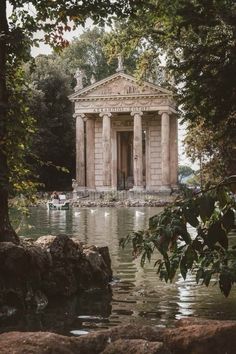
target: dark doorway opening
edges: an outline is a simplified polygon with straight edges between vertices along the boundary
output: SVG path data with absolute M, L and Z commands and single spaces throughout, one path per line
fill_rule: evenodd
M 133 132 L 131 131 L 120 131 L 122 132 L 117 132 L 117 189 L 120 190 L 128 190 L 132 188 L 133 188 L 134 183 L 133 172 Z

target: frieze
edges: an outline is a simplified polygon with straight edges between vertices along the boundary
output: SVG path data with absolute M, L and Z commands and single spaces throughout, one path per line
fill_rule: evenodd
M 126 99 L 120 100 L 104 100 L 78 101 L 75 103 L 76 107 L 81 108 L 92 108 L 94 109 L 102 107 L 106 108 L 107 107 L 116 111 L 116 107 L 119 111 L 124 111 L 128 109 L 125 107 L 129 107 L 129 111 L 131 106 L 134 107 L 146 107 L 164 105 L 169 104 L 168 99 L 140 99 L 140 100 L 136 98 L 137 99 L 129 100 L 124 100 Z

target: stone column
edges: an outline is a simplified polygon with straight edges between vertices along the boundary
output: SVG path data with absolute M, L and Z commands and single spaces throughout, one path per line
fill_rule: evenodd
M 177 117 L 173 115 L 170 119 L 170 183 L 173 188 L 177 188 L 178 180 L 178 122 Z
M 133 148 L 133 156 L 134 160 L 133 161 L 134 169 L 133 174 L 134 172 L 134 190 L 142 190 L 143 188 L 143 170 L 142 143 L 142 117 L 143 113 L 141 112 L 131 112 L 131 116 L 135 117 L 134 118 L 134 128 L 133 135 L 134 133 Z
M 109 189 L 111 188 L 111 113 L 105 113 L 101 112 L 100 115 L 103 119 L 102 135 L 103 139 L 103 186 Z
M 95 120 L 90 117 L 88 117 L 86 121 L 86 182 L 87 188 L 93 190 L 95 189 L 95 161 L 94 157 L 95 151 Z
M 162 176 L 162 183 L 161 190 L 165 191 L 169 191 L 170 189 L 170 119 L 169 112 L 159 112 L 161 115 L 161 156 Z
M 76 178 L 77 186 L 80 187 L 85 187 L 85 151 L 84 130 L 84 122 L 85 114 L 75 114 L 76 120 Z

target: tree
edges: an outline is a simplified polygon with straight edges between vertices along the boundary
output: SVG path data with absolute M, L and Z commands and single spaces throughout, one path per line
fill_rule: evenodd
M 25 79 L 31 89 L 32 93 L 28 102 L 29 109 L 36 122 L 36 131 L 31 146 L 31 153 L 35 158 L 31 160 L 31 165 L 38 177 L 38 181 L 42 184 L 46 190 L 64 190 L 70 186 L 73 173 L 75 153 L 74 124 L 72 109 L 72 105 L 68 98 L 72 91 L 72 78 L 70 74 L 66 73 L 52 55 L 48 56 L 41 55 L 25 65 Z
M 55 1 L 51 1 L 33 0 L 29 1 L 23 0 L 9 0 L 8 2 L 12 9 L 12 15 L 8 19 L 6 8 L 7 0 L 0 1 L 0 93 L 0 241 L 8 241 L 19 242 L 19 241 L 10 223 L 8 209 L 9 183 L 9 155 L 14 156 L 15 151 L 7 151 L 7 137 L 10 129 L 8 124 L 10 119 L 9 112 L 9 92 L 7 88 L 7 82 L 9 74 L 13 68 L 18 66 L 26 57 L 30 45 L 38 41 L 32 37 L 36 31 L 40 30 L 45 32 L 45 41 L 51 44 L 56 48 L 67 45 L 63 38 L 63 32 L 71 29 L 70 24 L 72 21 L 72 26 L 85 23 L 85 19 L 89 17 L 96 22 L 104 22 L 104 19 L 115 13 L 121 17 L 126 16 L 132 12 L 132 9 L 129 1 L 98 1 L 96 0 L 76 2 L 71 0 L 65 2 L 61 0 Z M 137 1 L 134 5 L 134 10 L 141 2 Z
M 183 179 L 183 178 L 188 177 L 194 173 L 194 170 L 190 167 L 187 165 L 180 165 L 178 169 L 179 182 L 182 183 Z
M 206 184 L 208 180 L 219 182 L 223 176 L 234 173 L 232 166 L 236 164 L 233 151 L 234 147 L 234 140 L 236 124 L 236 118 L 232 114 L 229 118 L 217 124 L 217 130 L 215 124 L 211 124 L 205 125 L 203 119 L 197 119 L 193 122 L 189 123 L 186 136 L 184 141 L 185 143 L 187 156 L 189 156 L 193 162 L 196 161 L 200 164 L 202 184 Z
M 107 64 L 107 59 L 104 52 L 102 43 L 105 32 L 103 28 L 95 27 L 85 31 L 81 34 L 79 38 L 74 38 L 70 45 L 58 54 L 54 54 L 55 62 L 58 62 L 60 66 L 62 66 L 67 73 L 73 75 L 78 67 L 85 72 L 86 79 L 86 83 L 88 85 L 93 73 L 97 81 L 102 79 L 110 75 L 115 72 L 116 68 L 116 61 L 113 60 L 111 64 Z

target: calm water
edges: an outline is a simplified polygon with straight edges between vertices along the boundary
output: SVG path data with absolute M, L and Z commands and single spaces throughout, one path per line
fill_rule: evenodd
M 208 288 L 195 284 L 193 277 L 189 277 L 186 282 L 178 275 L 174 284 L 166 284 L 158 279 L 151 264 L 142 269 L 139 264 L 139 260 L 133 260 L 130 249 L 123 250 L 119 248 L 119 239 L 127 235 L 130 231 L 144 228 L 147 224 L 149 217 L 159 212 L 160 208 L 105 208 L 77 209 L 66 211 L 49 211 L 43 208 L 31 208 L 30 217 L 22 225 L 19 234 L 36 238 L 41 235 L 65 233 L 78 238 L 88 244 L 105 245 L 109 246 L 114 274 L 114 281 L 112 285 L 112 294 L 87 294 L 83 297 L 74 297 L 67 302 L 51 306 L 42 313 L 24 316 L 16 319 L 15 324 L 9 323 L 7 329 L 38 330 L 51 330 L 63 333 L 76 335 L 85 332 L 131 322 L 156 325 L 171 325 L 175 319 L 191 316 L 219 319 L 236 319 L 236 290 L 232 291 L 227 300 L 220 293 L 217 286 L 212 285 Z M 236 236 L 232 234 L 232 239 Z

